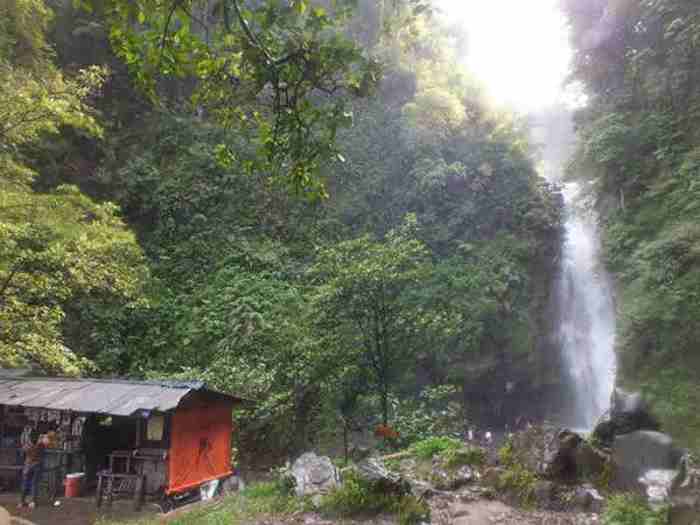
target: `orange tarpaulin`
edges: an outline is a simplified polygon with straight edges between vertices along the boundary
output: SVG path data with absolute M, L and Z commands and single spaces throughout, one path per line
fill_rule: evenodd
M 218 402 L 203 405 L 177 409 L 172 418 L 171 443 L 169 454 L 169 473 L 168 494 L 189 490 L 205 482 L 230 475 L 231 467 L 232 404 L 228 402 Z

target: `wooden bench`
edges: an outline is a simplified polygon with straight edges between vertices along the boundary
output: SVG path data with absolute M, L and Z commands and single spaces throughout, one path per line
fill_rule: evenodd
M 14 482 L 17 486 L 21 486 L 21 481 L 22 475 L 23 465 L 11 464 L 0 464 L 0 471 L 11 472 L 15 473 L 14 479 L 15 477 Z
M 107 504 L 111 506 L 115 494 L 129 494 L 133 499 L 135 510 L 139 510 L 143 502 L 145 481 L 145 476 L 139 474 L 123 473 L 115 473 L 110 470 L 103 470 L 98 473 L 98 479 L 96 495 L 96 507 L 101 507 L 103 501 L 106 497 Z

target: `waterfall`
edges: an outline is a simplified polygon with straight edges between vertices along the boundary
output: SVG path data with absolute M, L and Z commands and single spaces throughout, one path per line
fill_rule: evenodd
M 566 218 L 561 274 L 557 283 L 558 339 L 567 373 L 566 384 L 570 386 L 571 399 L 569 414 L 565 414 L 564 422 L 577 429 L 590 430 L 602 414 L 608 410 L 615 379 L 616 358 L 614 349 L 615 331 L 615 314 L 611 279 L 600 263 L 599 256 L 600 241 L 595 218 L 591 212 L 578 209 L 575 202 L 581 188 L 575 183 L 568 183 L 563 188 Z

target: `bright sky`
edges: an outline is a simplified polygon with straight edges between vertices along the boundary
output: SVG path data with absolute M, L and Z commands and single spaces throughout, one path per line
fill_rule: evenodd
M 558 0 L 439 0 L 439 4 L 450 21 L 461 21 L 468 35 L 466 65 L 484 83 L 489 95 L 496 103 L 510 105 L 516 110 L 525 112 L 547 106 L 561 96 L 563 82 L 568 70 L 571 53 L 564 19 L 557 7 Z

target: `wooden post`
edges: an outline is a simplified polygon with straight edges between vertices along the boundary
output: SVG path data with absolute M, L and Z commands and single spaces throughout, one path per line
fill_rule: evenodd
M 145 480 L 143 475 L 139 475 L 136 479 L 135 487 L 134 502 L 134 510 L 136 511 L 140 510 L 143 500 Z
M 100 509 L 102 502 L 104 485 L 103 478 L 102 474 L 98 472 L 98 479 L 96 493 L 96 507 Z

